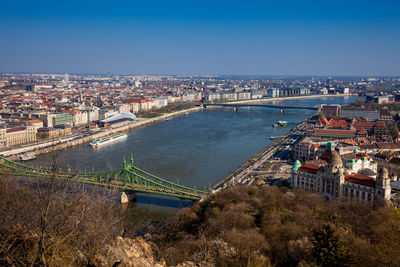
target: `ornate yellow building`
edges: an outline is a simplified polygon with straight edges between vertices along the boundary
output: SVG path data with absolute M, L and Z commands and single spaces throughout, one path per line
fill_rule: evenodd
M 292 169 L 291 186 L 297 188 L 308 190 L 320 194 L 329 198 L 339 198 L 343 197 L 362 202 L 372 203 L 378 195 L 389 202 L 391 196 L 390 179 L 386 168 L 380 169 L 376 178 L 355 173 L 351 173 L 349 169 L 345 169 L 342 159 L 338 152 L 334 148 L 333 143 L 329 142 L 327 149 L 324 153 L 324 159 L 321 164 L 317 165 L 312 163 L 306 163 L 302 165 L 297 159 Z

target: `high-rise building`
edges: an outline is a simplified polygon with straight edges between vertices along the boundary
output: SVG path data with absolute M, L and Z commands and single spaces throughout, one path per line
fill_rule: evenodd
M 68 86 L 69 82 L 69 75 L 67 72 L 64 76 L 64 80 L 65 84 L 67 84 Z

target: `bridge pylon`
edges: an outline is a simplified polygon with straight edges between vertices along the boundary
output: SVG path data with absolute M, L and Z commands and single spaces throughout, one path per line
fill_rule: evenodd
M 120 198 L 120 202 L 121 204 L 125 204 L 127 203 L 136 201 L 136 193 L 131 191 L 130 192 L 126 191 L 122 191 L 124 192 L 121 192 Z

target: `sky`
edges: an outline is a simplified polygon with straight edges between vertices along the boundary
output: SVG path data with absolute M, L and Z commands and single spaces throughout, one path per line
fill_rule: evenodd
M 260 1 L 246 0 L 242 1 L 194 0 L 179 1 L 149 0 L 145 1 L 127 0 L 98 1 L 86 0 L 53 1 L 39 0 L 1 0 L 0 11 L 0 72 L 72 73 L 165 74 L 303 75 L 390 76 L 400 76 L 400 0 L 361 0 L 290 0 Z

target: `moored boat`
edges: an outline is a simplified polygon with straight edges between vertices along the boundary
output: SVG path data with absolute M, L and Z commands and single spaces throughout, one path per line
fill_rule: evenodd
M 36 156 L 33 154 L 22 154 L 24 155 L 20 155 L 20 160 L 25 161 L 36 159 Z
M 275 123 L 274 122 L 273 127 L 287 127 L 287 121 L 279 121 Z
M 92 142 L 90 144 L 92 147 L 96 147 L 113 142 L 127 137 L 127 134 L 123 133 L 125 134 L 121 134 L 104 138 L 99 139 Z

